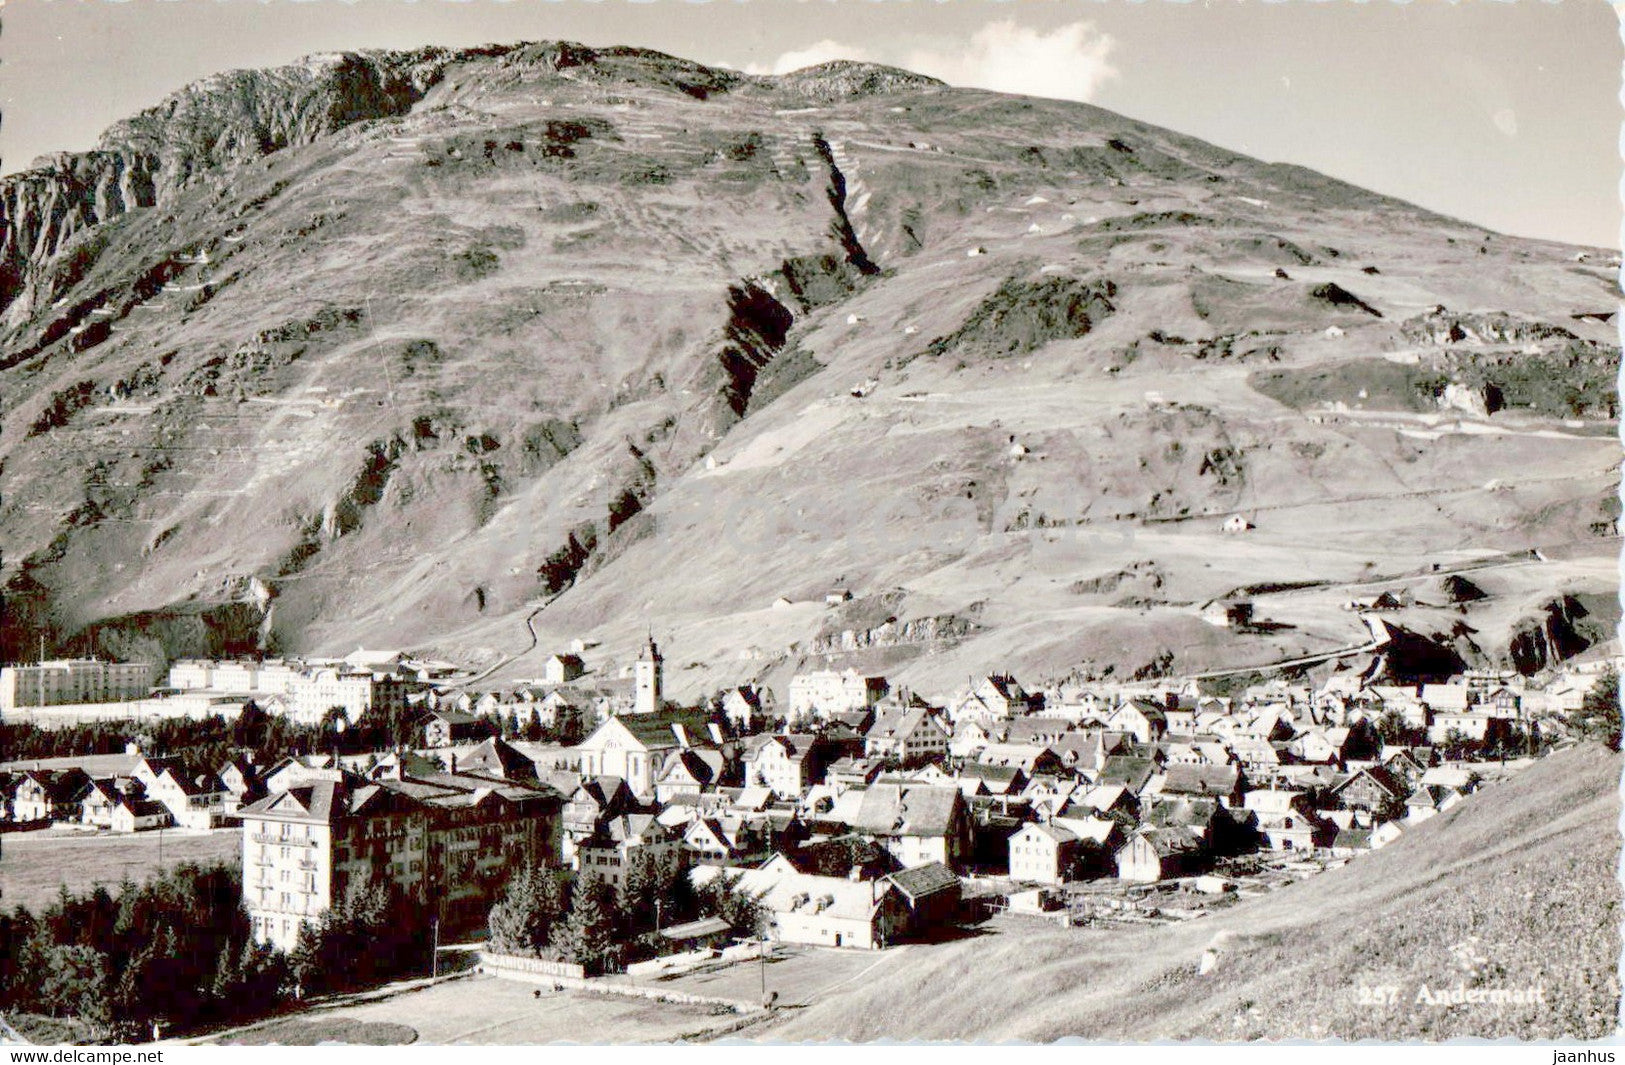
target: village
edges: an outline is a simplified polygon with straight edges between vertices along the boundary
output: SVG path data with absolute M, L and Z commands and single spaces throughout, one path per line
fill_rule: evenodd
M 160 691 L 358 736 L 369 718 L 407 722 L 411 740 L 372 750 L 311 750 L 261 762 L 245 751 L 207 768 L 143 749 L 12 762 L 0 767 L 8 839 L 240 834 L 241 895 L 256 942 L 292 955 L 317 924 L 364 884 L 429 904 L 436 941 L 475 940 L 482 972 L 558 988 L 607 982 L 611 990 L 805 947 L 865 951 L 956 937 L 992 918 L 1100 926 L 1186 921 L 1358 859 L 1515 772 L 1553 745 L 1615 663 L 1596 656 L 1534 681 L 1509 672 L 1469 671 L 1440 683 L 1378 684 L 1346 670 L 1315 684 L 1268 679 L 1219 697 L 1190 684 L 1060 685 L 1028 690 L 1012 675 L 988 674 L 934 699 L 851 669 L 799 672 L 782 693 L 744 684 L 689 706 L 665 698 L 665 659 L 651 636 L 626 676 L 597 677 L 579 651 L 551 655 L 537 680 L 494 685 L 403 653 L 361 652 L 334 662 L 178 660 Z M 683 892 L 734 892 L 750 906 L 653 910 L 652 932 L 635 950 L 582 955 L 544 936 L 499 943 L 497 908 L 516 905 L 513 884 L 538 868 L 618 894 L 646 893 L 655 870 L 685 878 Z M 123 699 L 149 679 L 135 668 L 83 660 L 7 668 L 0 689 L 21 704 Z

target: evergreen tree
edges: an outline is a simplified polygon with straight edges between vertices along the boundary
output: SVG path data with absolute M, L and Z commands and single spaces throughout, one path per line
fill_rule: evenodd
M 1617 671 L 1611 668 L 1604 672 L 1584 698 L 1581 709 L 1570 714 L 1567 723 L 1579 735 L 1601 741 L 1612 750 L 1621 750 L 1620 678 Z
M 615 937 L 614 894 L 601 879 L 593 878 L 583 883 L 578 883 L 568 914 L 560 929 L 555 945 L 567 960 L 583 966 L 590 973 L 600 973 L 612 970 L 617 962 L 619 952 Z

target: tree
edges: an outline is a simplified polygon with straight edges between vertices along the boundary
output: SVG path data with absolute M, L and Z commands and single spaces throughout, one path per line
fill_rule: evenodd
M 614 968 L 619 956 L 619 948 L 615 938 L 614 895 L 603 879 L 592 877 L 578 883 L 573 896 L 569 912 L 553 943 L 568 961 L 581 965 L 590 973 L 601 973 Z
M 761 893 L 753 895 L 741 889 L 742 873 L 729 874 L 725 872 L 706 882 L 699 895 L 700 911 L 724 919 L 736 932 L 752 936 L 760 934 L 767 924 L 767 911 L 761 902 Z
M 563 887 L 555 870 L 545 866 L 527 866 L 511 877 L 501 898 L 490 910 L 488 925 L 491 943 L 499 950 L 538 957 L 548 946 L 553 929 L 564 909 Z
M 44 971 L 40 974 L 41 985 L 40 992 L 41 1003 L 52 1015 L 76 1017 L 96 1025 L 104 1025 L 110 1020 L 108 996 L 109 972 L 107 957 L 95 948 L 81 945 L 57 945 L 46 951 Z
M 1598 679 L 1596 683 L 1584 697 L 1581 708 L 1568 716 L 1569 727 L 1577 734 L 1587 738 L 1599 740 L 1616 752 L 1621 749 L 1620 677 L 1616 669 L 1609 668 Z

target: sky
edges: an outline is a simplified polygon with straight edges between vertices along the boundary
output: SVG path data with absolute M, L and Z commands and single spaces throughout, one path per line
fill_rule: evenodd
M 1501 232 L 1616 248 L 1620 246 L 1621 69 L 1625 59 L 1617 10 L 1603 0 L 1013 0 L 58 0 L 13 0 L 5 5 L 0 51 L 0 172 L 15 172 L 50 150 L 90 148 L 103 128 L 195 79 L 223 69 L 274 65 L 325 50 L 564 38 L 591 44 L 633 44 L 752 72 L 774 72 L 842 56 L 905 66 L 959 85 L 1085 101 L 1270 161 L 1296 163 Z

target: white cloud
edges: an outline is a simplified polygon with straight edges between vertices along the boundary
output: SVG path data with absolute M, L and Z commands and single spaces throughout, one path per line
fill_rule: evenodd
M 844 59 L 868 62 L 886 62 L 863 48 L 844 45 L 832 39 L 823 39 L 804 48 L 787 52 L 781 55 L 770 65 L 751 64 L 746 66 L 745 72 L 758 75 L 769 74 L 778 75 L 838 59 Z
M 1074 22 L 1046 33 L 1006 20 L 985 24 L 968 41 L 938 42 L 909 49 L 876 50 L 826 39 L 779 56 L 770 66 L 747 66 L 747 72 L 781 74 L 838 58 L 890 64 L 938 78 L 953 85 L 1027 95 L 1082 101 L 1091 100 L 1102 84 L 1118 75 L 1110 60 L 1117 41 L 1088 22 Z
M 1495 126 L 1508 138 L 1513 138 L 1517 137 L 1518 127 L 1516 113 L 1510 108 L 1503 107 L 1493 113 L 1492 120 Z

